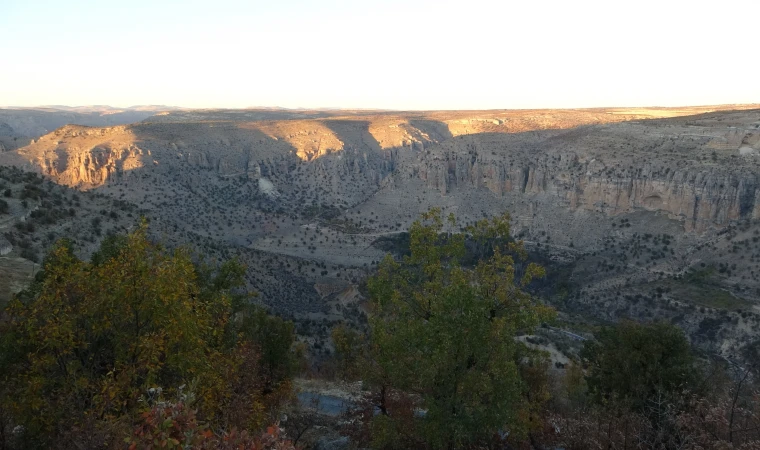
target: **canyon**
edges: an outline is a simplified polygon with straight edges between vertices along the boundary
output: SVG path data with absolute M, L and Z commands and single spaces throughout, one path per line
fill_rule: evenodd
M 242 176 L 273 185 L 290 184 L 323 191 L 322 201 L 358 204 L 382 187 L 395 188 L 414 177 L 444 196 L 456 190 L 489 190 L 493 195 L 523 194 L 527 199 L 545 195 L 568 208 L 602 212 L 611 216 L 640 209 L 663 212 L 682 223 L 685 231 L 701 233 L 740 220 L 760 217 L 757 171 L 760 148 L 760 119 L 752 109 L 660 119 L 651 117 L 684 114 L 681 110 L 633 111 L 610 110 L 383 114 L 304 119 L 252 120 L 250 114 L 229 112 L 162 114 L 137 124 L 97 128 L 66 125 L 18 150 L 2 155 L 4 164 L 15 164 L 41 173 L 62 184 L 83 189 L 96 189 L 112 179 L 152 171 L 160 173 L 164 166 L 181 171 L 183 166 L 203 168 L 224 177 Z
M 549 270 L 550 277 L 539 291 L 576 322 L 590 316 L 605 321 L 628 317 L 658 317 L 676 321 L 698 341 L 708 326 L 711 337 L 702 343 L 726 355 L 736 354 L 751 341 L 760 311 L 760 251 L 757 237 L 760 227 L 760 105 L 728 105 L 684 108 L 621 108 L 566 110 L 437 111 L 163 110 L 134 123 L 109 126 L 67 125 L 32 138 L 29 144 L 0 153 L 0 165 L 37 173 L 67 189 L 91 196 L 109 212 L 109 201 L 137 206 L 133 214 L 147 217 L 155 234 L 170 245 L 194 247 L 215 258 L 236 256 L 248 265 L 247 283 L 260 294 L 257 300 L 281 313 L 303 321 L 359 320 L 363 299 L 360 283 L 419 215 L 433 206 L 456 215 L 460 226 L 509 211 L 513 232 Z M 700 295 L 687 282 L 700 274 Z M 89 248 L 86 226 L 78 238 Z M 113 231 L 126 225 L 121 215 Z M 25 209 L 13 205 L 19 216 Z

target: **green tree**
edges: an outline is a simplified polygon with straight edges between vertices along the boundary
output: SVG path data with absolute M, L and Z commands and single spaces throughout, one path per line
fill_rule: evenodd
M 596 341 L 586 341 L 581 355 L 588 367 L 587 384 L 593 399 L 598 402 L 621 401 L 640 411 L 647 409 L 651 400 L 664 395 L 671 402 L 681 397 L 683 391 L 694 387 L 697 375 L 694 358 L 684 333 L 677 326 L 664 322 L 641 324 L 630 321 L 625 321 L 613 327 L 603 328 L 596 336 Z
M 373 312 L 370 321 L 370 358 L 373 369 L 368 381 L 383 390 L 389 387 L 408 394 L 425 413 L 417 415 L 418 433 L 431 447 L 438 448 L 459 447 L 488 439 L 501 430 L 518 437 L 529 431 L 530 401 L 524 394 L 530 387 L 521 376 L 521 362 L 530 359 L 530 351 L 514 339 L 518 331 L 531 329 L 552 315 L 552 310 L 539 304 L 524 290 L 533 279 L 544 275 L 543 269 L 535 264 L 520 264 L 527 256 L 522 244 L 509 239 L 510 223 L 508 215 L 491 220 L 484 220 L 469 228 L 467 235 L 444 233 L 444 222 L 440 210 L 432 209 L 410 227 L 410 254 L 399 263 L 388 255 L 380 266 L 378 274 L 369 280 Z M 381 405 L 382 414 L 376 418 L 373 427 L 376 447 L 399 446 L 393 431 L 406 427 L 410 418 L 393 412 Z M 473 266 L 464 266 L 461 261 L 467 256 L 467 242 L 476 244 L 477 252 L 483 257 Z M 448 227 L 456 229 L 455 219 L 449 216 Z
M 96 266 L 98 266 L 114 258 L 118 257 L 119 253 L 128 245 L 127 235 L 117 234 L 108 234 L 101 243 L 98 250 L 91 256 L 91 263 Z
M 11 417 L 12 424 L 22 425 L 24 447 L 67 447 L 66 441 L 100 436 L 101 440 L 84 446 L 98 447 L 108 445 L 105 439 L 116 439 L 147 405 L 139 400 L 152 388 L 162 387 L 169 396 L 182 386 L 192 386 L 198 416 L 213 426 L 261 426 L 266 419 L 264 371 L 260 356 L 268 352 L 269 341 L 254 342 L 237 328 L 238 318 L 233 320 L 233 300 L 241 286 L 244 268 L 234 261 L 224 264 L 217 270 L 199 270 L 186 250 L 168 251 L 147 238 L 147 228 L 145 224 L 126 237 L 108 238 L 90 263 L 77 259 L 68 240 L 59 241 L 46 258 L 43 269 L 29 290 L 12 302 L 6 313 L 7 320 L 0 322 L 0 381 L 3 386 L 0 412 Z M 280 341 L 275 351 L 289 351 Z M 268 323 L 266 315 L 254 317 Z
M 266 377 L 267 389 L 273 389 L 282 381 L 288 379 L 294 370 L 297 361 L 291 349 L 295 340 L 295 331 L 294 324 L 290 321 L 286 321 L 281 318 L 269 314 L 261 307 L 253 306 L 246 308 L 243 312 L 239 327 L 240 332 L 243 338 L 257 344 L 261 350 L 261 364 Z
M 295 342 L 295 328 L 293 322 L 269 314 L 265 308 L 250 302 L 257 294 L 239 288 L 245 285 L 245 269 L 235 258 L 216 267 L 205 264 L 196 264 L 196 273 L 200 290 L 199 297 L 203 299 L 212 298 L 218 292 L 222 291 L 227 293 L 230 299 L 231 317 L 227 329 L 227 337 L 230 346 L 241 341 L 254 343 L 260 353 L 260 360 L 267 390 L 275 389 L 281 382 L 288 379 L 294 372 L 298 359 L 292 348 Z
M 331 334 L 335 350 L 335 356 L 338 372 L 344 379 L 353 380 L 360 376 L 363 365 L 365 363 L 366 343 L 363 335 L 343 324 L 340 324 L 332 329 Z

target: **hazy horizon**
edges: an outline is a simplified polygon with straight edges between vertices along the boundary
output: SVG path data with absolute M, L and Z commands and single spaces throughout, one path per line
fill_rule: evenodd
M 284 0 L 280 2 L 221 0 L 210 7 L 207 2 L 137 0 L 126 5 L 88 0 L 27 2 L 10 0 L 0 4 L 0 38 L 4 43 L 4 70 L 0 72 L 0 104 L 19 107 L 61 105 L 177 105 L 184 108 L 249 108 L 256 104 L 293 109 L 470 110 L 499 109 L 552 109 L 647 106 L 676 107 L 680 106 L 760 103 L 760 87 L 747 60 L 747 48 L 755 39 L 752 27 L 742 25 L 735 18 L 760 16 L 760 2 L 733 0 L 710 6 L 683 1 L 644 1 L 626 5 L 593 0 L 530 2 L 476 1 L 465 4 L 450 1 L 400 0 L 357 2 L 342 0 Z
M 374 108 L 370 107 L 356 108 L 333 107 L 329 106 L 323 107 L 299 107 L 265 106 L 261 105 L 255 106 L 230 107 L 224 106 L 196 107 L 189 107 L 174 105 L 146 104 L 124 106 L 120 105 L 99 104 L 85 105 L 31 105 L 27 106 L 13 105 L 0 105 L 0 109 L 86 109 L 106 108 L 117 110 L 127 110 L 139 108 L 154 108 L 158 110 L 165 108 L 175 110 L 265 110 L 270 109 L 274 110 L 309 111 L 327 111 L 331 110 L 338 111 L 419 112 L 449 111 L 453 112 L 476 111 L 561 110 L 623 109 L 649 108 L 656 109 L 660 108 L 667 109 L 689 108 L 735 106 L 739 107 L 746 106 L 756 106 L 760 107 L 760 103 L 724 103 L 722 104 L 685 104 L 668 106 L 664 105 L 606 105 L 582 107 L 574 107 L 554 108 L 550 107 L 532 108 L 508 108 L 458 109 L 450 108 L 428 109 L 408 109 Z

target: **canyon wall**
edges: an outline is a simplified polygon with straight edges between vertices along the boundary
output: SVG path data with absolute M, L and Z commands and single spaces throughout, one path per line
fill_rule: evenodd
M 712 227 L 722 227 L 737 219 L 754 219 L 760 217 L 760 182 L 757 172 L 741 169 L 733 171 L 726 168 L 698 168 L 676 169 L 663 173 L 648 163 L 631 170 L 627 169 L 612 175 L 596 168 L 594 162 L 580 163 L 576 154 L 564 154 L 558 163 L 550 163 L 544 158 L 538 158 L 534 161 L 516 163 L 508 161 L 485 160 L 469 155 L 449 154 L 442 158 L 421 158 L 409 167 L 408 172 L 422 178 L 428 187 L 439 189 L 442 195 L 456 189 L 486 189 L 497 195 L 514 192 L 530 196 L 536 194 L 549 194 L 561 199 L 568 208 L 582 208 L 614 215 L 640 209 L 667 212 L 671 217 L 682 221 L 686 231 L 702 232 Z M 563 165 L 568 159 L 572 163 Z
M 679 118 L 615 123 L 625 116 L 611 115 L 605 124 L 597 113 L 580 117 L 544 116 L 516 119 L 508 116 L 442 117 L 407 117 L 396 115 L 247 122 L 161 122 L 101 128 L 65 126 L 20 149 L 0 154 L 0 162 L 35 169 L 60 183 L 85 189 L 97 188 L 117 176 L 122 179 L 154 173 L 160 177 L 192 168 L 210 171 L 222 177 L 242 176 L 251 179 L 263 179 L 284 196 L 305 191 L 315 194 L 319 203 L 359 204 L 389 183 L 404 190 L 405 180 L 418 179 L 444 196 L 456 190 L 470 190 L 475 194 L 503 196 L 511 192 L 530 197 L 548 197 L 570 209 L 582 209 L 614 215 L 641 209 L 664 212 L 683 223 L 684 231 L 701 233 L 709 229 L 724 227 L 736 220 L 760 218 L 760 113 L 756 111 L 734 111 Z M 517 123 L 532 130 L 516 133 L 509 131 Z

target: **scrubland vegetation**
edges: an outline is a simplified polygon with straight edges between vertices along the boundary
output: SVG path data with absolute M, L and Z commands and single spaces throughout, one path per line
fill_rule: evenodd
M 110 234 L 88 261 L 75 256 L 72 241 L 60 240 L 49 251 L 31 285 L 8 304 L 0 319 L 0 448 L 227 448 L 231 449 L 350 448 L 402 449 L 407 448 L 661 449 L 760 448 L 760 402 L 757 379 L 760 348 L 741 362 L 695 351 L 679 327 L 664 321 L 625 322 L 568 333 L 556 312 L 530 289 L 546 275 L 543 267 L 531 261 L 522 243 L 511 238 L 509 216 L 486 219 L 464 227 L 433 209 L 412 225 L 397 258 L 386 256 L 366 284 L 368 320 L 334 325 L 325 352 L 309 353 L 296 338 L 296 326 L 263 310 L 244 286 L 245 268 L 238 260 L 210 261 L 187 250 L 166 248 L 150 238 L 145 222 L 129 234 Z M 295 377 L 319 377 L 361 384 L 361 392 L 338 416 L 326 422 L 303 414 L 294 398 Z M 327 445 L 302 438 L 310 428 L 329 428 L 348 438 Z M 557 360 L 548 339 L 553 333 L 570 337 L 561 352 L 570 358 Z M 668 236 L 659 236 L 657 246 L 667 245 Z M 316 356 L 323 370 L 313 370 Z

